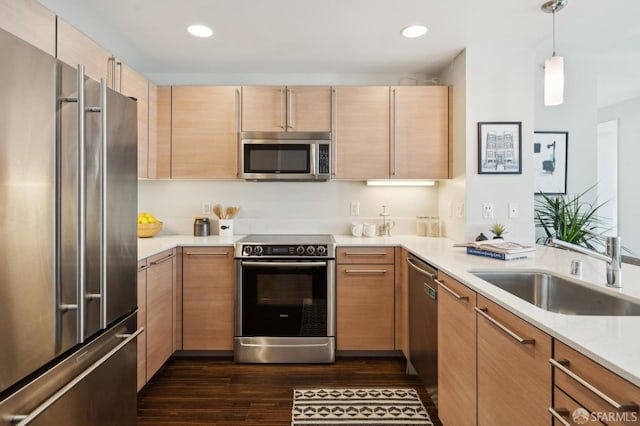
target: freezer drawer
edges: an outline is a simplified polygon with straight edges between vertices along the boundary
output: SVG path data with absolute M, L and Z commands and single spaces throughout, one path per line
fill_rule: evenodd
M 82 348 L 8 398 L 0 403 L 0 424 L 44 426 L 52 425 L 79 426 L 136 425 L 136 385 L 137 351 L 136 338 L 140 331 L 136 331 L 136 314 L 134 313 Z

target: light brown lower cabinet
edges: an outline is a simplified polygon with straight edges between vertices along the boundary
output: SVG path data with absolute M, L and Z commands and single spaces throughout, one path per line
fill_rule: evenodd
M 476 312 L 477 319 L 477 408 L 479 425 L 503 425 L 538 426 L 550 423 L 551 386 L 551 373 L 548 361 L 551 356 L 552 340 L 550 336 L 482 296 L 478 296 Z
M 183 247 L 183 350 L 232 350 L 234 333 L 234 272 L 233 247 Z
M 175 250 L 169 250 L 147 258 L 147 287 L 146 300 L 147 304 L 146 313 L 146 377 L 148 381 L 169 358 L 173 352 L 173 265 L 175 257 Z
M 554 344 L 554 359 L 550 361 L 554 369 L 555 396 L 562 392 L 569 396 L 572 401 L 584 408 L 589 414 L 589 425 L 601 424 L 590 420 L 601 421 L 609 426 L 628 425 L 636 425 L 640 424 L 639 406 L 640 402 L 640 388 L 588 358 L 563 343 L 556 340 Z M 556 397 L 553 408 L 557 411 L 567 410 L 573 415 L 574 406 L 565 406 L 566 401 L 559 401 Z M 562 424 L 558 422 L 554 424 Z
M 476 425 L 476 311 L 476 293 L 470 289 L 444 273 L 440 272 L 438 276 L 439 283 L 438 296 L 438 416 L 444 425 L 467 426 Z
M 394 297 L 395 289 L 394 282 L 395 266 L 394 247 L 344 247 L 337 250 L 336 284 L 337 288 L 337 327 L 336 346 L 337 350 L 395 350 L 395 307 Z
M 137 328 L 145 327 L 145 331 L 139 334 L 137 338 L 137 390 L 139 391 L 146 383 L 146 302 L 147 280 L 147 259 L 138 261 L 137 284 L 137 304 L 138 308 L 137 319 Z

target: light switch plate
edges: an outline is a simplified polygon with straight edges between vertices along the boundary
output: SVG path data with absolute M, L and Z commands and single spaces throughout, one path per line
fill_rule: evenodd
M 510 202 L 508 205 L 508 217 L 511 218 L 518 218 L 519 216 L 519 207 L 518 203 L 514 202 Z

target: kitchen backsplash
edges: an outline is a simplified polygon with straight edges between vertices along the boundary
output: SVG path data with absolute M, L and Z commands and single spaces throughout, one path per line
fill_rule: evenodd
M 386 205 L 391 219 L 396 222 L 391 235 L 415 234 L 416 216 L 436 216 L 438 209 L 438 193 L 437 184 L 433 187 L 368 187 L 362 182 L 336 181 L 318 183 L 306 182 L 263 182 L 184 180 L 138 180 L 138 211 L 152 212 L 164 225 L 161 234 L 192 234 L 194 217 L 207 216 L 214 220 L 212 229 L 218 229 L 214 214 L 203 215 L 203 202 L 228 206 L 240 206 L 240 211 L 234 222 L 234 234 L 263 233 L 321 233 L 348 234 L 352 222 L 365 222 L 382 223 L 382 205 Z M 350 216 L 351 202 L 359 203 L 360 216 Z

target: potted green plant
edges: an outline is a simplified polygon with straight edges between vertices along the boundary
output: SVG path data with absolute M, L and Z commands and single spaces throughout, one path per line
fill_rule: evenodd
M 506 229 L 502 224 L 498 223 L 494 223 L 491 227 L 490 230 L 494 235 L 493 239 L 503 239 L 502 234 L 506 233 Z
M 587 194 L 596 186 L 592 186 L 583 192 L 572 197 L 560 196 L 555 197 L 542 193 L 540 198 L 536 199 L 535 206 L 535 225 L 543 229 L 545 234 L 545 240 L 551 237 L 594 250 L 596 247 L 594 243 L 598 241 L 595 234 L 599 234 L 598 229 L 602 229 L 606 221 L 595 213 L 607 202 L 599 203 L 585 201 Z

